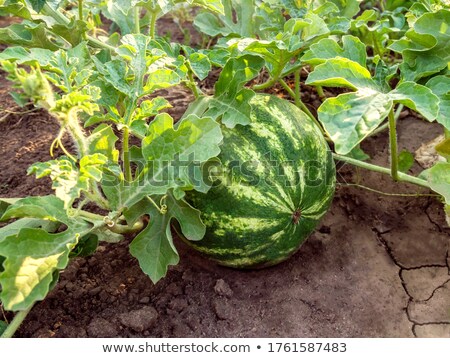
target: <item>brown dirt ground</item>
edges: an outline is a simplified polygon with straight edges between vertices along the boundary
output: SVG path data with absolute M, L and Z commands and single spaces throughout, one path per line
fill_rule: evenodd
M 435 198 L 385 196 L 347 185 L 339 185 L 332 207 L 317 230 L 290 260 L 262 271 L 239 271 L 218 266 L 177 241 L 182 263 L 170 269 L 166 278 L 155 285 L 141 272 L 138 263 L 127 251 L 128 241 L 114 246 L 102 244 L 92 257 L 75 259 L 62 274 L 59 283 L 44 301 L 37 304 L 18 332 L 18 337 L 415 337 L 450 337 L 450 231 L 445 222 L 440 203 Z M 35 162 L 49 160 L 48 148 L 59 127 L 46 113 L 38 111 L 25 114 L 12 114 L 0 122 L 0 196 L 7 197 L 49 194 L 51 190 L 49 180 L 36 180 L 25 175 L 27 167 Z M 339 167 L 339 182 L 356 183 L 391 193 L 416 193 L 419 189 L 409 185 L 393 183 L 388 177 L 343 165 Z M 440 133 L 440 129 L 410 115 L 399 122 L 399 137 L 401 148 L 413 151 L 423 143 L 433 139 Z M 376 164 L 387 165 L 388 136 L 384 133 L 365 142 L 363 148 Z M 5 113 L 4 109 L 20 112 L 8 96 L 9 86 L 0 72 L 0 119 Z M 189 97 L 179 89 L 165 92 L 177 109 L 171 114 L 179 117 Z M 305 91 L 303 100 L 313 108 L 319 99 L 312 93 Z M 416 163 L 411 172 L 417 174 L 421 169 Z

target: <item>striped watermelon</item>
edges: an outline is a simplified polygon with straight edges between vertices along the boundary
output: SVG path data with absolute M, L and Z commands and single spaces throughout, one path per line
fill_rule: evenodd
M 299 109 L 289 102 L 270 95 L 257 95 L 250 101 L 253 109 L 251 125 L 230 129 L 223 127 L 224 140 L 220 157 L 223 172 L 216 184 L 207 194 L 192 192 L 188 195 L 188 200 L 202 212 L 202 219 L 207 228 L 205 238 L 198 242 L 188 242 L 196 249 L 222 265 L 239 268 L 258 268 L 276 264 L 284 260 L 297 251 L 301 244 L 307 239 L 329 207 L 334 194 L 335 184 L 335 168 L 331 153 L 325 140 L 315 124 Z

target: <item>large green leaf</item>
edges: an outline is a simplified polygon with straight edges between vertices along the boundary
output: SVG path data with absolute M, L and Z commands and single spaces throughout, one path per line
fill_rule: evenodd
M 30 10 L 27 6 L 27 5 L 24 1 L 10 0 L 2 0 L 4 1 L 0 1 L 0 16 L 4 16 L 13 15 L 24 19 L 31 20 L 32 18 Z
M 357 92 L 343 94 L 335 98 L 328 98 L 318 110 L 319 119 L 323 124 L 336 146 L 336 151 L 341 154 L 348 154 L 365 138 L 379 126 L 388 115 L 394 104 L 401 103 L 423 115 L 428 121 L 433 121 L 438 116 L 439 100 L 429 88 L 412 82 L 403 82 L 395 89 L 389 92 L 388 78 L 392 75 L 391 71 L 377 68 L 375 80 L 367 68 L 356 62 L 343 57 L 336 57 L 319 64 L 309 76 L 306 83 L 312 85 L 319 85 L 333 87 L 347 87 Z M 327 54 L 326 50 L 316 46 L 315 50 L 309 53 L 309 58 L 318 61 L 320 53 Z M 365 62 L 365 57 L 360 55 L 359 59 Z
M 144 215 L 150 215 L 150 221 L 146 228 L 134 239 L 130 246 L 130 251 L 132 255 L 138 259 L 142 269 L 151 279 L 155 283 L 165 276 L 169 265 L 174 265 L 178 263 L 179 257 L 173 242 L 170 225 L 174 219 L 177 221 L 182 232 L 185 237 L 190 240 L 198 240 L 202 239 L 205 233 L 206 229 L 200 218 L 200 212 L 192 207 L 183 200 L 177 200 L 170 194 L 165 198 L 157 197 L 156 202 L 166 206 L 166 213 L 156 208 L 154 203 L 147 199 L 141 201 L 125 213 L 126 218 L 131 222 L 135 221 L 137 217 Z
M 395 90 L 391 91 L 389 95 L 391 99 L 397 103 L 400 103 L 418 112 L 428 120 L 431 121 L 435 120 L 439 111 L 439 98 L 427 87 L 411 82 L 402 82 Z
M 331 38 L 323 39 L 312 45 L 308 51 L 301 58 L 302 62 L 315 66 L 325 62 L 327 60 L 337 57 L 342 57 L 360 64 L 361 66 L 366 67 L 366 46 L 356 37 L 347 35 L 342 37 L 342 48 L 335 39 Z
M 251 37 L 255 34 L 254 21 L 255 4 L 254 0 L 222 0 L 224 8 L 224 15 L 216 15 L 209 12 L 203 12 L 196 16 L 194 24 L 200 31 L 210 36 L 223 35 L 221 36 L 237 35 L 243 37 Z
M 150 123 L 147 135 L 142 141 L 142 152 L 145 163 L 139 177 L 130 183 L 120 180 L 104 182 L 103 189 L 113 207 L 117 209 L 129 208 L 148 195 L 164 195 L 170 189 L 175 189 L 176 196 L 182 196 L 182 191 L 195 189 L 202 191 L 207 190 L 202 179 L 201 164 L 221 153 L 219 146 L 223 137 L 219 124 L 210 118 L 200 118 L 194 114 L 184 118 L 174 127 L 173 118 L 164 113 L 159 115 Z
M 324 126 L 326 131 L 334 142 L 336 152 L 340 154 L 347 154 L 357 145 L 380 125 L 387 116 L 392 108 L 393 103 L 389 96 L 380 92 L 367 89 L 369 90 L 343 94 L 336 97 L 327 99 L 318 110 L 319 119 Z
M 404 60 L 401 66 L 402 75 L 405 80 L 417 81 L 419 79 L 439 72 L 447 67 L 450 60 L 450 10 L 439 10 L 441 11 L 427 13 L 416 20 L 412 28 L 406 33 L 404 38 L 394 42 L 389 48 L 402 54 Z
M 450 130 L 450 76 L 436 76 L 429 80 L 426 85 L 435 95 L 439 97 L 439 113 L 437 117 L 437 121 L 441 124 L 448 130 Z
M 53 50 L 57 50 L 59 47 L 55 43 L 50 40 L 51 39 L 44 23 L 37 24 L 27 21 L 25 21 L 19 24 L 13 24 L 4 28 L 0 28 L 0 44 L 15 45 L 40 48 Z
M 378 90 L 378 86 L 373 80 L 370 73 L 367 68 L 358 63 L 343 57 L 339 57 L 331 59 L 317 66 L 313 72 L 308 77 L 306 84 L 333 87 L 344 87 L 356 90 L 360 88 L 366 88 L 374 90 Z
M 4 271 L 0 275 L 0 283 L 2 290 L 0 297 L 6 310 L 24 310 L 28 308 L 36 301 L 45 297 L 54 281 L 54 274 L 67 266 L 69 253 L 81 237 L 85 235 L 91 230 L 92 226 L 85 221 L 69 218 L 64 209 L 64 203 L 52 195 L 44 197 L 32 197 L 19 200 L 8 208 L 1 219 L 3 221 L 15 218 L 20 219 L 0 230 L 0 256 L 4 257 L 3 267 Z M 48 224 L 41 223 L 43 220 L 61 223 L 67 227 L 64 231 L 52 233 L 56 228 L 49 230 Z
M 252 91 L 244 88 L 244 85 L 257 76 L 263 65 L 264 61 L 259 57 L 249 55 L 245 55 L 238 58 L 233 58 L 228 61 L 223 70 L 215 86 L 215 96 L 211 99 L 209 108 L 205 114 L 205 116 L 215 119 L 221 117 L 223 122 L 227 127 L 232 128 L 238 124 L 245 125 L 250 124 L 250 119 L 251 107 L 249 103 L 250 99 L 256 94 Z
M 64 202 L 52 195 L 48 196 L 40 197 L 30 197 L 19 200 L 9 207 L 0 219 L 2 221 L 8 220 L 14 218 L 24 218 L 24 217 L 58 222 L 67 223 L 69 219 L 64 208 Z

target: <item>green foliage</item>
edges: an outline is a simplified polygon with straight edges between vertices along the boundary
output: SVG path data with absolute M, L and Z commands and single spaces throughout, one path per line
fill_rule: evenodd
M 306 82 L 307 84 L 331 87 L 345 87 L 355 92 L 342 94 L 334 98 L 327 99 L 318 110 L 319 118 L 336 146 L 336 152 L 340 154 L 347 154 L 365 138 L 371 134 L 384 120 L 392 110 L 395 103 L 400 103 L 420 113 L 431 122 L 437 117 L 439 108 L 439 100 L 428 87 L 411 82 L 403 82 L 396 88 L 388 92 L 374 80 L 369 70 L 361 64 L 366 63 L 366 56 L 359 51 L 360 56 L 346 53 L 347 57 L 353 56 L 358 59 L 359 63 L 340 56 L 329 59 L 329 52 L 319 50 L 328 44 L 319 44 L 305 55 L 307 61 L 311 60 L 317 63 L 322 61 L 309 76 Z M 344 54 L 345 44 L 343 48 L 335 47 L 336 52 Z
M 406 150 L 405 150 L 398 154 L 399 167 L 399 171 L 406 173 L 407 172 L 411 169 L 414 163 L 414 155 Z
M 425 13 L 417 19 L 411 29 L 408 30 L 403 38 L 393 43 L 389 48 L 403 55 L 403 61 L 401 67 L 403 80 L 409 80 L 416 81 L 420 79 L 437 73 L 446 68 L 450 60 L 450 10 L 440 10 L 437 12 Z
M 0 321 L 0 335 L 3 334 L 3 333 L 6 329 L 8 326 L 9 325 L 5 322 L 1 320 Z
M 161 207 L 154 202 L 145 199 L 135 205 L 125 212 L 125 217 L 131 222 L 135 222 L 141 215 L 149 215 L 153 219 L 149 224 L 133 241 L 130 246 L 130 251 L 133 256 L 137 258 L 143 271 L 155 282 L 165 276 L 169 265 L 174 265 L 178 263 L 179 259 L 178 254 L 173 242 L 173 238 L 171 232 L 171 224 L 173 220 L 176 220 L 183 234 L 188 240 L 197 241 L 202 239 L 205 233 L 205 227 L 200 218 L 200 212 L 192 207 L 182 199 L 176 199 L 174 195 L 169 194 L 165 196 L 156 198 Z

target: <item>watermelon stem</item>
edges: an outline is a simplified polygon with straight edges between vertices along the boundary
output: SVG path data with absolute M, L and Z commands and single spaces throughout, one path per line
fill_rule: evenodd
M 397 136 L 396 121 L 394 111 L 393 106 L 388 115 L 389 125 L 390 144 L 391 164 L 391 175 L 394 181 L 399 181 L 398 160 L 398 149 Z
M 347 157 L 339 154 L 333 153 L 333 156 L 336 161 L 340 161 L 348 163 L 361 168 L 366 169 L 377 172 L 390 175 L 391 173 L 391 169 L 364 162 L 359 160 Z M 404 173 L 398 172 L 398 177 L 399 181 L 407 182 L 413 184 L 424 187 L 428 189 L 431 189 L 427 181 Z
M 0 337 L 1 338 L 12 338 L 14 335 L 31 310 L 33 306 L 33 305 L 26 310 L 17 312 L 13 319 Z

